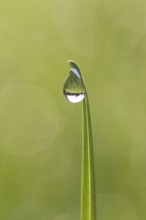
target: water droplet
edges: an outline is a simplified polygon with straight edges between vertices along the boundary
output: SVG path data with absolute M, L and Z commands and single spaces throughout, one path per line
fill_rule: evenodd
M 69 75 L 64 85 L 63 91 L 64 95 L 68 101 L 73 102 L 71 103 L 76 103 L 80 102 L 84 99 L 86 91 L 84 83 L 79 66 L 73 61 L 69 61 L 70 67 L 71 65 L 71 71 L 70 69 Z

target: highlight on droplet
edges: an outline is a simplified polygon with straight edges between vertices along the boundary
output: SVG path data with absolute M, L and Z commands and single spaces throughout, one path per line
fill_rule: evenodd
M 84 99 L 85 95 L 84 93 L 76 94 L 66 93 L 64 94 L 68 101 L 73 102 L 71 103 L 76 103 L 80 102 Z

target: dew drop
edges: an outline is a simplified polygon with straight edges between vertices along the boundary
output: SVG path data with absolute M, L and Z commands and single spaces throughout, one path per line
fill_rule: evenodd
M 68 101 L 72 103 L 76 103 L 80 102 L 84 99 L 86 91 L 83 79 L 79 68 L 77 64 L 73 61 L 69 61 L 70 67 L 71 65 L 71 71 L 70 69 L 69 75 L 67 79 L 64 84 L 63 91 L 64 95 Z

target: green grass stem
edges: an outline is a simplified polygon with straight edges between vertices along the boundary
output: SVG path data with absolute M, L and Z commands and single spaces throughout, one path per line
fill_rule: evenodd
M 92 132 L 91 121 L 89 103 L 87 92 L 83 101 L 83 138 L 82 157 L 82 168 L 81 187 L 81 220 L 96 220 L 96 198 L 95 181 L 94 162 L 93 143 Z
M 96 198 L 95 181 L 94 162 L 93 143 L 92 132 L 91 121 L 89 103 L 88 96 L 85 84 L 79 67 L 74 61 L 70 60 L 69 63 L 71 67 L 71 69 L 68 77 L 64 85 L 63 92 L 68 101 L 75 103 L 82 101 L 83 103 L 83 137 L 82 158 L 82 168 L 81 187 L 81 220 L 96 220 Z

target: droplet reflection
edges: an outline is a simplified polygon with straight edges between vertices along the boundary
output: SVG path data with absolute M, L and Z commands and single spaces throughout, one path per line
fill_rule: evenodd
M 84 93 L 76 94 L 66 93 L 65 96 L 67 99 L 69 101 L 73 103 L 77 103 L 82 101 L 84 98 L 85 94 Z

